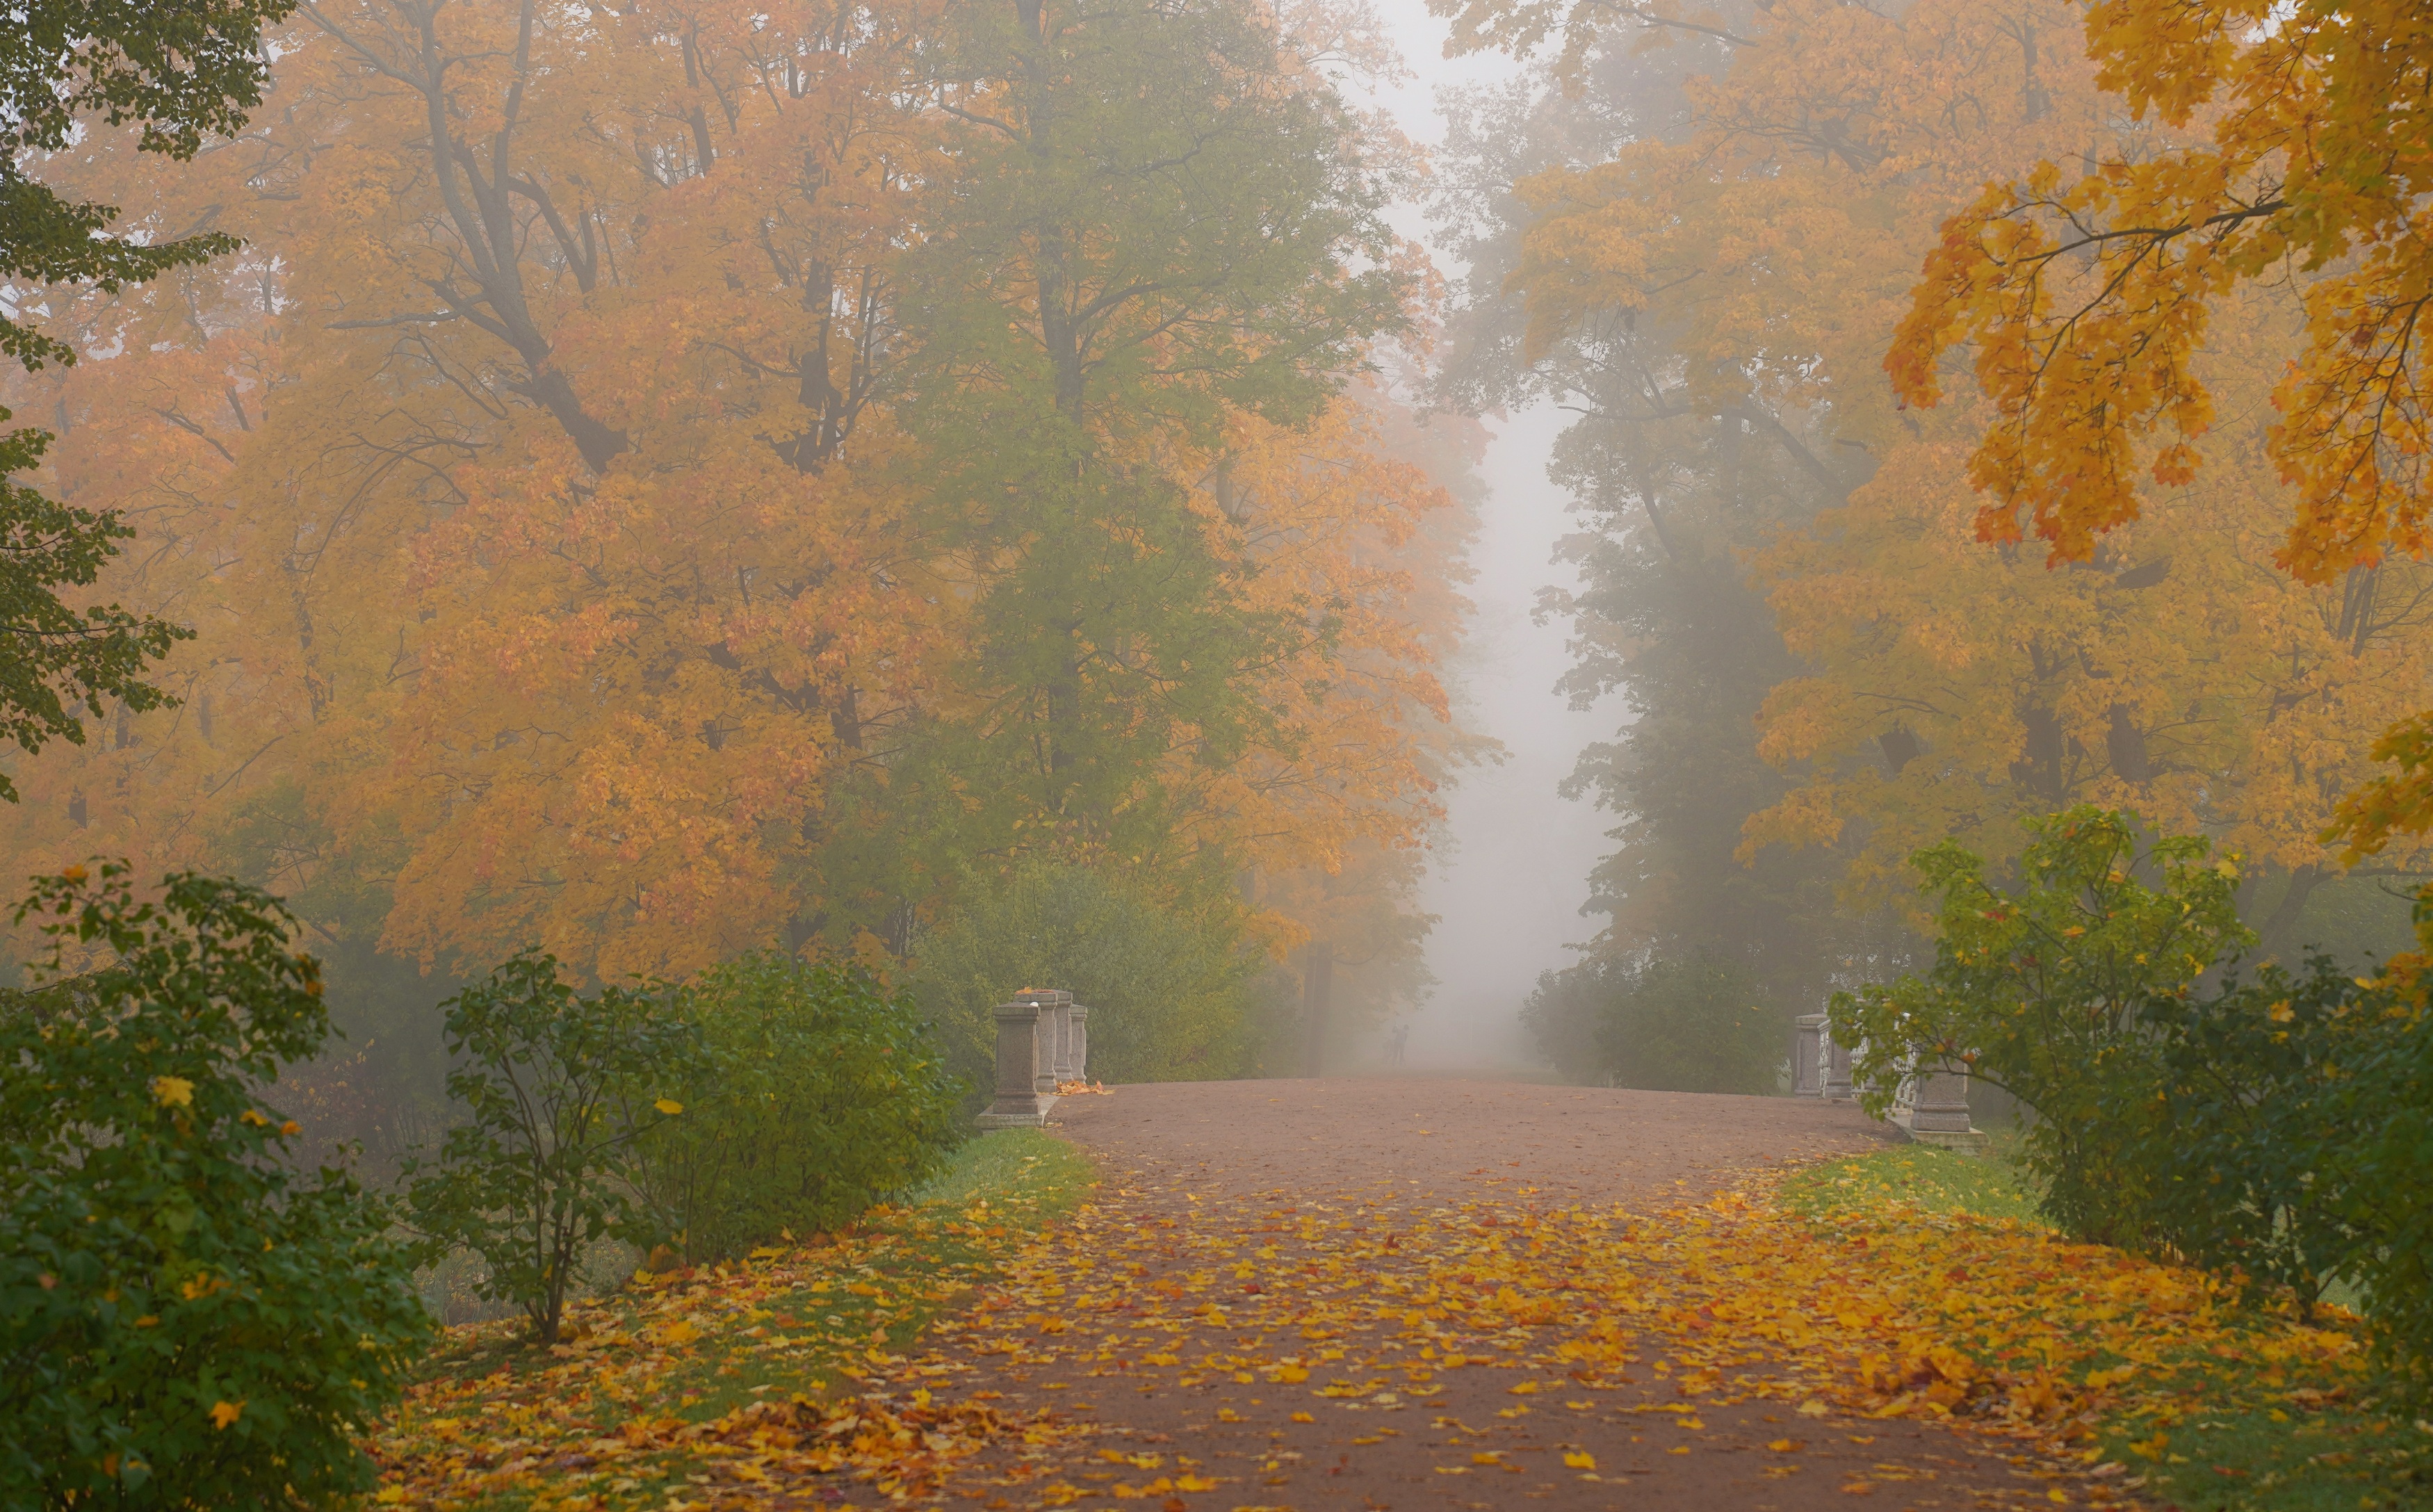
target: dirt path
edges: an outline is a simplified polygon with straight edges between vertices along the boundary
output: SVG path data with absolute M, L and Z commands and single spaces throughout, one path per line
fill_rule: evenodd
M 1402 1303 L 1481 1256 L 1480 1275 L 1543 1213 L 1620 1206 L 1641 1214 L 1708 1196 L 1739 1172 L 1880 1147 L 1898 1137 L 1848 1108 L 1779 1100 L 1409 1078 L 1156 1085 L 1062 1101 L 1055 1124 L 1101 1163 L 1097 1202 L 1012 1301 L 997 1300 L 954 1331 L 983 1369 L 958 1387 L 995 1393 L 1005 1406 L 1091 1425 L 1086 1436 L 997 1454 L 962 1470 L 945 1505 L 1295 1509 L 1685 1508 L 1780 1512 L 1867 1503 L 1886 1509 L 2071 1504 L 2104 1493 L 1994 1442 L 1930 1424 L 1842 1419 L 1818 1401 L 1738 1400 L 1729 1380 L 1683 1385 L 1660 1342 L 1579 1369 L 1548 1363 L 1545 1322 L 1557 1306 L 1576 1321 L 1584 1298 L 1487 1297 L 1421 1313 Z M 1751 1351 L 1744 1366 L 1777 1374 L 1782 1362 Z

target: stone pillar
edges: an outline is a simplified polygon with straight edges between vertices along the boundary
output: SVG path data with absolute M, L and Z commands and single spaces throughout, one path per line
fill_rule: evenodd
M 1827 1015 L 1822 1013 L 1799 1015 L 1794 1022 L 1792 1050 L 1792 1094 L 1796 1096 L 1822 1097 L 1824 1090 L 1823 1080 Z
M 1046 1006 L 1040 994 L 1025 994 L 994 1009 L 996 1030 L 996 1081 L 995 1100 L 976 1121 L 981 1130 L 1042 1126 L 1054 1098 L 1052 1084 L 1044 1098 L 1040 1094 L 1042 1022 Z
M 1070 993 L 1055 990 L 1035 990 L 1017 994 L 1017 1000 L 1035 1001 L 1039 1010 L 1039 1049 L 1034 1079 L 1035 1092 L 1043 1098 L 1043 1112 L 1056 1097 L 1071 1001 Z
M 1967 1097 L 1968 1075 L 1965 1067 L 1946 1063 L 1919 1070 L 1913 1079 L 1906 1127 L 1914 1142 L 1948 1148 L 1980 1151 L 1990 1143 L 1988 1136 L 1972 1128 Z
M 1088 1055 L 1087 1021 L 1090 1013 L 1089 1007 L 1074 1001 L 1068 1011 L 1069 1080 L 1086 1082 Z
M 1852 1052 L 1833 1040 L 1829 1032 L 1821 1036 L 1823 1053 L 1821 1096 L 1827 1101 L 1854 1101 L 1855 1097 L 1852 1071 Z

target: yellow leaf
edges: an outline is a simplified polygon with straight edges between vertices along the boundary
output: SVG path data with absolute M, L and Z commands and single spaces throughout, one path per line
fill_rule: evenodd
M 1175 1490 L 1188 1492 L 1202 1492 L 1217 1488 L 1218 1481 L 1208 1477 L 1187 1473 L 1174 1478 L 1173 1487 Z
M 225 1430 L 238 1420 L 245 1403 L 242 1400 L 233 1403 L 224 1401 L 215 1402 L 209 1414 L 216 1428 Z
M 1787 1438 L 1778 1438 L 1768 1443 L 1768 1449 L 1777 1453 L 1793 1453 L 1798 1446 L 1794 1440 Z
M 154 1078 L 150 1085 L 151 1094 L 157 1104 L 166 1107 L 191 1107 L 194 1082 L 187 1079 L 165 1075 Z
M 1275 1368 L 1274 1378 L 1277 1382 L 1290 1384 L 1304 1382 L 1309 1378 L 1310 1372 L 1306 1368 L 1292 1366 L 1283 1366 Z
M 1522 1382 L 1507 1388 L 1509 1394 L 1520 1395 L 1535 1394 L 1540 1389 L 1536 1382 Z
M 1568 1468 L 1575 1470 L 1594 1470 L 1597 1464 L 1592 1453 L 1586 1452 L 1566 1452 L 1563 1456 L 1563 1463 Z
M 670 1098 L 659 1098 L 654 1103 L 655 1108 L 664 1114 L 672 1116 L 683 1113 L 683 1107 L 681 1103 Z

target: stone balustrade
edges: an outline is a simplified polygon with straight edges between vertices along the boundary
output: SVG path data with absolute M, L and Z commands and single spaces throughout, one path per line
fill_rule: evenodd
M 1026 990 L 994 1010 L 996 1031 L 996 1078 L 994 1101 L 976 1120 L 981 1130 L 1044 1126 L 1063 1084 L 1086 1080 L 1088 1050 L 1087 1024 L 1090 1009 L 1074 1001 L 1071 993 L 1060 990 Z
M 1904 1079 L 1897 1090 L 1890 1120 L 1909 1133 L 1914 1142 L 1978 1153 L 1989 1146 L 1988 1136 L 1973 1128 L 1968 1102 L 1968 1076 L 1965 1066 L 1943 1064 L 1919 1069 Z M 1793 1096 L 1818 1097 L 1826 1101 L 1853 1101 L 1857 1096 L 1852 1071 L 1853 1052 L 1833 1042 L 1826 1014 L 1818 1013 L 1795 1018 L 1793 1033 Z

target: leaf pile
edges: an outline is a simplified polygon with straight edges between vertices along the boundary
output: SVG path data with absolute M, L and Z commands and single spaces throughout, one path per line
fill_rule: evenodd
M 570 1304 L 562 1342 L 541 1351 L 511 1321 L 451 1330 L 451 1343 L 370 1444 L 383 1473 L 379 1504 L 655 1505 L 789 1488 L 837 1499 L 847 1487 L 885 1499 L 934 1487 L 944 1467 L 990 1439 L 1012 1436 L 1042 1444 L 1060 1430 L 1043 1421 L 1015 1422 L 985 1402 L 932 1397 L 967 1365 L 896 1352 L 941 1314 L 965 1302 L 1032 1235 L 1043 1216 L 1037 1198 L 996 1192 L 944 1204 L 876 1210 L 852 1231 L 801 1248 L 761 1248 L 738 1264 L 638 1276 L 623 1292 Z
M 1801 1413 L 1949 1420 L 2009 1436 L 2095 1475 L 2088 1495 L 2140 1483 L 2124 1463 L 2103 1464 L 2108 1426 L 2158 1402 L 2206 1402 L 2239 1384 L 2265 1381 L 2305 1402 L 2352 1386 L 2364 1360 L 2352 1332 L 2240 1305 L 2235 1288 L 2209 1276 L 2064 1240 L 2038 1225 L 1903 1209 L 1817 1218 L 1778 1204 L 1768 1182 L 1651 1215 L 1505 1199 L 1419 1209 L 1397 1202 L 1117 1202 L 1084 1214 L 1012 1262 L 1006 1282 L 952 1328 L 962 1351 L 1018 1372 L 1126 1378 L 1144 1385 L 1283 1388 L 1325 1402 L 1422 1406 L 1456 1371 L 1510 1370 L 1513 1396 L 1669 1380 L 1678 1400 L 1657 1407 L 1694 1433 L 1698 1405 L 1762 1398 L 1796 1403 Z M 1079 1488 L 1048 1485 L 1050 1502 Z

